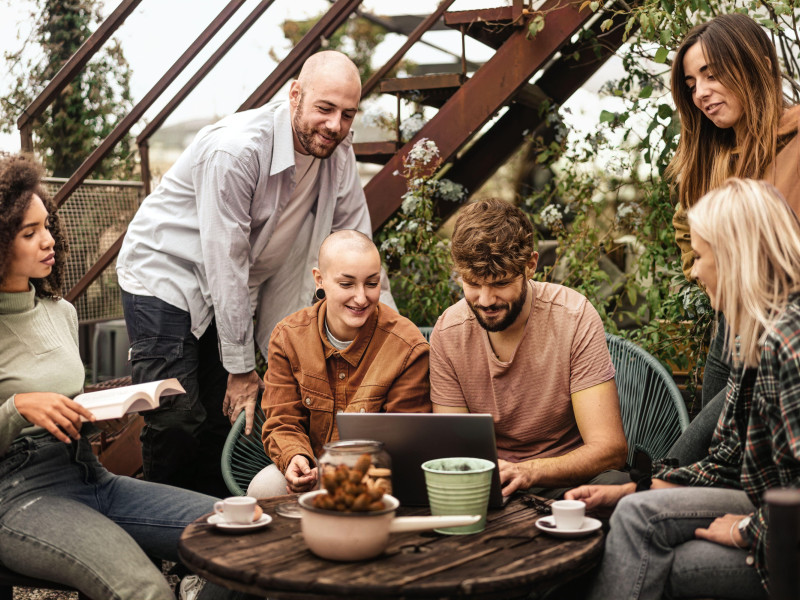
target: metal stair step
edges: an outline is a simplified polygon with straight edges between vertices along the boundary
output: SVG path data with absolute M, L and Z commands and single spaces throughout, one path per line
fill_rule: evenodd
M 444 13 L 444 21 L 447 26 L 459 30 L 464 26 L 467 35 L 493 48 L 497 49 L 520 27 L 526 22 L 521 18 L 514 22 L 512 6 L 502 7 L 461 11 L 452 11 Z
M 353 143 L 353 149 L 357 159 L 360 162 L 365 162 L 383 165 L 386 164 L 402 145 L 392 141 L 383 141 L 381 142 L 371 142 Z
M 468 78 L 460 73 L 444 73 L 438 74 L 410 77 L 387 79 L 381 81 L 379 89 L 381 93 L 399 94 L 403 97 L 431 106 L 439 108 L 459 89 Z

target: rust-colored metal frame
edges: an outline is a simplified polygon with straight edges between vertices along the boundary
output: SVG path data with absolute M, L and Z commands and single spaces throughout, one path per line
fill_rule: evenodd
M 455 0 L 442 0 L 436 10 L 432 13 L 415 28 L 408 37 L 406 41 L 384 65 L 374 72 L 370 78 L 362 87 L 362 99 L 366 97 L 403 57 L 407 52 L 422 36 L 426 32 L 436 23 Z
M 464 186 L 470 191 L 475 191 L 492 176 L 495 171 L 507 161 L 523 142 L 529 133 L 547 137 L 545 117 L 534 106 L 515 103 L 510 106 L 506 113 L 463 154 L 447 173 L 447 178 Z M 541 96 L 549 99 L 555 104 L 562 104 L 594 74 L 614 53 L 623 43 L 624 27 L 620 25 L 605 33 L 600 32 L 601 17 L 590 26 L 596 37 L 596 41 L 583 41 L 565 48 L 560 59 L 551 64 L 535 86 Z M 438 202 L 436 208 L 437 216 L 447 218 L 457 210 L 460 205 L 452 202 Z M 577 59 L 573 56 L 577 52 Z
M 85 160 L 56 194 L 54 200 L 59 207 L 94 169 L 100 161 L 108 155 L 115 146 L 153 103 L 184 69 L 210 40 L 244 3 L 247 0 L 231 0 L 212 22 L 177 60 L 145 96 Z
M 392 174 L 402 169 L 403 160 L 418 139 L 425 138 L 435 140 L 445 163 L 501 108 L 523 87 L 539 68 L 543 66 L 593 14 L 590 10 L 579 11 L 580 2 L 564 4 L 559 0 L 548 0 L 540 9 L 547 13 L 546 26 L 537 36 L 535 41 L 528 40 L 526 28 L 518 28 L 479 71 L 444 105 L 434 118 L 373 177 L 365 188 L 373 228 L 379 227 L 399 206 L 405 190 L 405 180 Z
M 175 95 L 153 120 L 148 123 L 136 139 L 140 154 L 140 160 L 141 174 L 146 195 L 150 193 L 149 147 L 148 140 L 162 125 L 169 116 L 216 65 L 272 4 L 276 0 L 262 0 L 190 79 Z

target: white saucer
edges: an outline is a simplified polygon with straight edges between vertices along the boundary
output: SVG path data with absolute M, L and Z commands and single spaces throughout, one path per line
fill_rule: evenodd
M 585 516 L 582 526 L 578 529 L 558 529 L 554 527 L 549 527 L 541 523 L 555 525 L 554 516 L 546 516 L 537 520 L 535 524 L 537 528 L 546 533 L 561 538 L 574 538 L 586 536 L 601 528 L 602 524 L 599 520 Z
M 257 529 L 267 525 L 272 521 L 272 517 L 267 514 L 262 514 L 261 518 L 254 522 L 245 524 L 231 523 L 225 522 L 219 514 L 213 514 L 207 518 L 207 523 L 214 525 L 218 528 L 225 530 L 243 532 Z

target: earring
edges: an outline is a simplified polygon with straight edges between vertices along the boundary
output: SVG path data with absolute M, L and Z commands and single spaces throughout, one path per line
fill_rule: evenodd
M 325 297 L 325 292 L 323 288 L 317 288 L 314 293 L 315 297 L 319 300 L 323 300 Z

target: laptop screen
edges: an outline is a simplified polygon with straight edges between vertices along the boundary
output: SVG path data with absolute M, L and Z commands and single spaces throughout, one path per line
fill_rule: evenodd
M 344 440 L 362 439 L 381 441 L 392 460 L 392 492 L 402 505 L 428 505 L 427 491 L 421 464 L 432 459 L 450 457 L 475 457 L 489 460 L 497 465 L 497 458 L 493 419 L 490 414 L 410 413 L 338 413 L 336 419 L 340 438 Z M 503 506 L 498 467 L 493 472 L 489 506 L 495 508 Z

